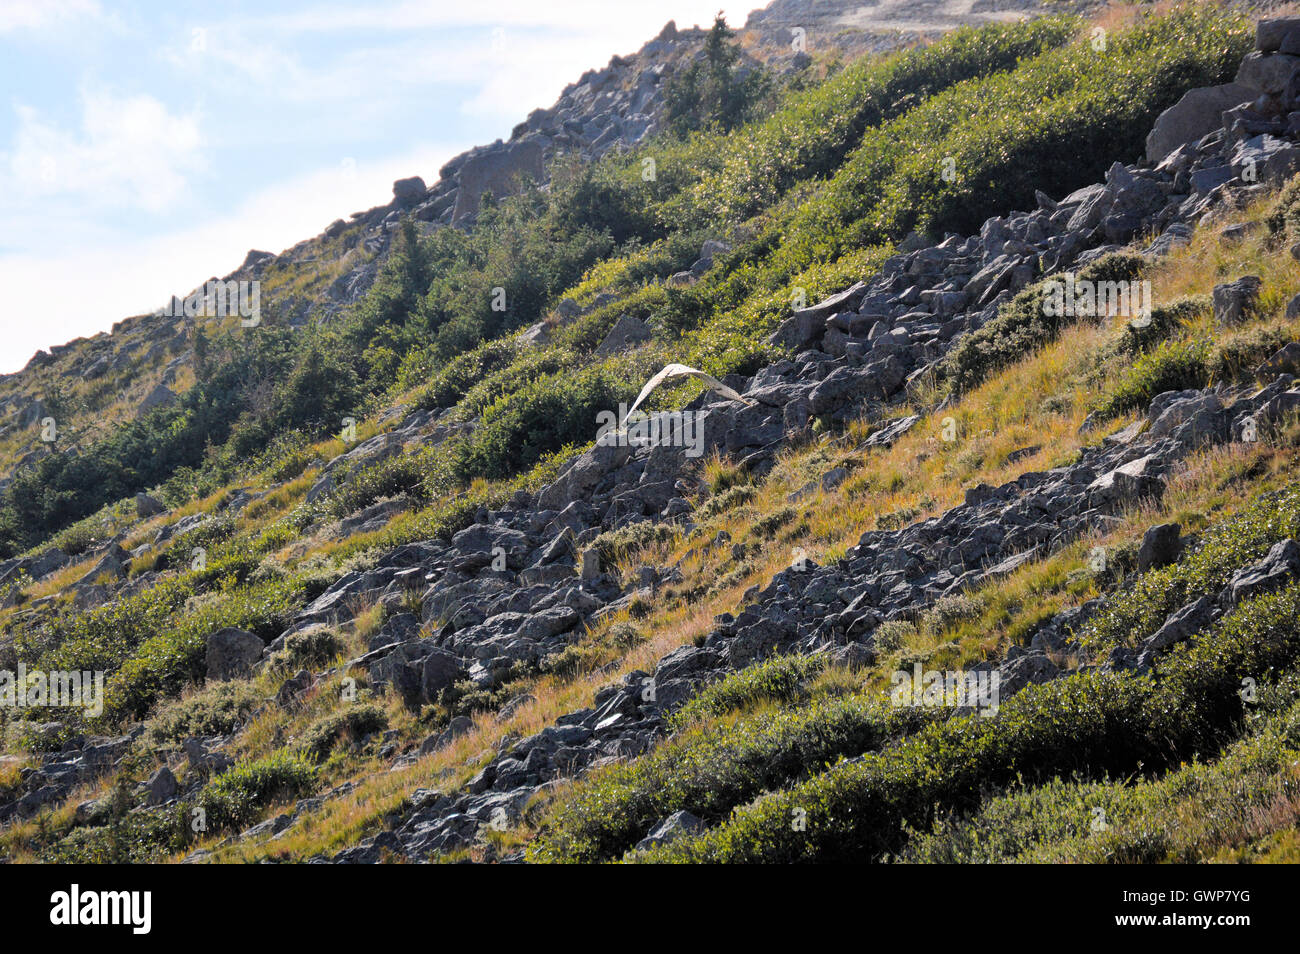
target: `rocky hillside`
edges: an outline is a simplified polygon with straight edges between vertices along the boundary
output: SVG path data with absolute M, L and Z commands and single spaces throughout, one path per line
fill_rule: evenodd
M 0 851 L 12 860 L 379 861 L 1128 861 L 1295 860 L 1294 766 L 1300 747 L 1296 446 L 1300 420 L 1300 22 L 1192 6 L 986 24 L 833 68 L 767 59 L 741 36 L 662 34 L 633 58 L 587 76 L 503 143 L 453 160 L 434 187 L 403 179 L 394 203 L 325 234 L 374 258 L 295 272 L 305 311 L 279 325 L 150 335 L 151 347 L 187 357 L 190 376 L 133 422 L 57 441 L 7 488 L 9 559 L 0 564 L 0 671 L 103 674 L 102 706 L 6 706 L 0 773 Z M 626 416 L 644 383 L 670 362 L 690 366 L 648 396 L 649 418 Z M 311 295 L 326 282 L 357 285 L 323 323 Z M 780 1 L 748 21 L 751 32 L 801 12 Z M 245 264 L 272 285 L 286 257 Z M 512 174 L 536 169 L 542 190 Z

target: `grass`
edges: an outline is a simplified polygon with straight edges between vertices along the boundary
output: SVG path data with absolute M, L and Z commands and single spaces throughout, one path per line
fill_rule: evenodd
M 961 502 L 967 488 L 1065 464 L 1102 434 L 1077 432 L 1091 408 L 1110 405 L 1118 429 L 1179 366 L 1171 355 L 1201 340 L 1209 380 L 1245 373 L 1256 355 L 1295 332 L 1277 312 L 1300 278 L 1295 262 L 1270 245 L 1267 229 L 1227 248 L 1202 228 L 1189 247 L 1143 268 L 1159 303 L 1205 294 L 1213 283 L 1251 272 L 1264 278 L 1260 319 L 1231 335 L 1206 327 L 1197 311 L 1176 310 L 1166 357 L 1149 342 L 1125 342 L 1123 328 L 1080 322 L 1030 336 L 1032 347 L 984 355 L 941 413 L 937 387 L 914 399 L 921 423 L 889 450 L 858 450 L 878 421 L 861 420 L 783 450 L 771 474 L 758 481 L 720 457 L 705 462 L 690 532 L 636 525 L 597 540 L 602 556 L 623 576 L 643 563 L 678 566 L 683 578 L 639 600 L 635 625 L 625 612 L 596 623 L 553 667 L 521 677 L 502 691 L 532 697 L 503 720 L 475 711 L 475 727 L 443 749 L 390 772 L 393 754 L 411 754 L 451 716 L 444 706 L 410 714 L 388 693 L 346 697 L 341 661 L 361 652 L 384 612 L 365 606 L 354 624 L 326 631 L 251 681 L 229 689 L 201 688 L 201 638 L 216 625 L 249 625 L 273 638 L 290 612 L 340 573 L 401 542 L 450 536 L 485 506 L 501 507 L 515 491 L 545 484 L 586 435 L 558 419 L 530 375 L 566 377 L 623 307 L 691 308 L 655 283 L 652 273 L 679 253 L 666 243 L 591 272 L 574 296 L 585 302 L 612 286 L 625 297 L 557 332 L 557 349 L 521 359 L 511 344 L 491 343 L 457 359 L 426 387 L 400 396 L 468 419 L 483 411 L 488 429 L 464 450 L 499 477 L 457 482 L 431 457 L 359 477 L 333 506 L 348 512 L 419 476 L 423 498 L 379 532 L 331 540 L 317 509 L 302 502 L 322 463 L 352 446 L 334 438 L 294 448 L 283 460 L 184 504 L 179 514 L 213 513 L 238 485 L 261 496 L 211 538 L 207 571 L 174 574 L 152 553 L 133 568 L 163 574 L 143 595 L 63 623 L 57 634 L 22 632 L 26 646 L 46 658 L 105 663 L 117 715 L 149 715 L 150 741 L 172 743 L 190 733 L 232 733 L 238 774 L 203 789 L 219 827 L 248 825 L 291 797 L 351 780 L 356 788 L 326 800 L 273 843 L 221 845 L 217 834 L 178 846 L 161 824 L 156 849 L 173 858 L 202 845 L 219 860 L 300 860 L 341 848 L 374 831 L 420 787 L 464 785 L 509 733 L 527 735 L 589 702 L 596 689 L 707 635 L 714 621 L 788 565 L 796 548 L 822 564 L 841 558 L 865 531 L 923 520 Z M 502 838 L 533 842 L 538 857 L 617 858 L 674 806 L 690 806 L 715 823 L 718 852 L 759 850 L 717 835 L 834 776 L 836 799 L 874 771 L 901 800 L 872 804 L 885 829 L 901 818 L 925 828 L 934 800 L 912 801 L 922 789 L 950 809 L 975 810 L 980 800 L 961 786 L 978 760 L 1028 752 L 958 727 L 921 728 L 874 706 L 888 669 L 911 657 L 955 667 L 998 657 L 1052 614 L 1121 584 L 1137 589 L 1143 581 L 1102 579 L 1086 570 L 1090 547 L 1129 547 L 1154 520 L 1172 518 L 1205 533 L 1247 510 L 1246 498 L 1285 486 L 1294 466 L 1292 444 L 1284 434 L 1257 444 L 1204 451 L 1175 476 L 1160 506 L 1126 511 L 1118 528 L 1080 541 L 894 633 L 875 668 L 855 673 L 807 660 L 770 661 L 708 688 L 678 716 L 673 739 L 644 758 L 549 793 L 539 838 L 530 823 Z M 902 164 L 878 207 L 887 218 L 854 226 L 884 236 L 908 218 L 902 199 L 919 188 L 922 159 L 899 158 L 884 141 L 900 130 L 939 131 L 935 142 L 971 148 L 980 138 L 946 140 L 944 111 L 1013 82 L 992 76 L 940 94 L 922 114 L 800 144 L 778 159 L 788 171 L 846 159 L 854 168 L 823 183 L 773 181 L 772 205 L 748 226 L 758 239 L 697 289 L 709 309 L 681 343 L 712 370 L 731 371 L 763 358 L 756 333 L 786 308 L 793 285 L 815 297 L 864 276 L 887 250 L 810 248 L 798 235 L 786 250 L 772 239 L 791 222 L 828 221 L 849 210 L 853 183 L 878 160 Z M 79 791 L 47 815 L 46 830 L 25 822 L 0 833 L 2 850 L 18 858 L 102 856 L 72 822 L 75 799 L 106 792 L 107 780 Z M 1150 716 L 1143 690 L 1098 679 L 1061 703 L 1095 707 L 1076 727 L 1093 752 L 1120 738 L 1114 720 Z M 955 768 L 948 788 L 925 790 L 914 762 L 947 739 Z M 610 364 L 571 384 L 569 411 L 616 393 Z M 267 703 L 298 664 L 320 675 L 291 711 Z M 70 543 L 131 524 L 125 509 L 110 507 L 67 532 Z M 540 415 L 556 417 L 556 451 L 508 444 Z M 790 502 L 790 494 L 840 464 L 851 471 L 841 486 Z M 27 590 L 28 599 L 54 595 L 92 564 L 88 559 Z M 956 199 L 918 194 L 929 221 L 942 222 Z M 703 170 L 741 183 L 753 170 L 736 163 Z M 394 746 L 388 755 L 350 743 L 379 732 Z M 1102 785 L 1132 764 L 1089 764 Z M 162 521 L 131 527 L 130 545 L 146 542 Z M 0 611 L 0 625 L 22 628 L 20 609 Z M 358 425 L 358 441 L 380 431 L 374 415 Z M 1280 856 L 1293 849 L 1280 838 L 1257 848 Z M 1270 212 L 1262 202 L 1234 218 L 1261 219 Z M 918 69 L 919 53 L 886 69 Z M 1052 47 L 1051 28 L 1031 42 Z M 757 139 L 784 135 L 774 122 Z M 874 751 L 861 763 L 827 765 Z M 1166 604 L 1151 602 L 1142 626 Z M 943 439 L 950 416 L 958 439 Z

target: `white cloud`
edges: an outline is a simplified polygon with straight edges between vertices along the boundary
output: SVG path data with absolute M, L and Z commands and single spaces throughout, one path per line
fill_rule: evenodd
M 0 285 L 6 292 L 0 374 L 20 369 L 37 349 L 107 329 L 115 321 L 159 307 L 174 294 L 184 294 L 214 275 L 225 275 L 239 265 L 250 247 L 278 252 L 320 231 L 334 219 L 388 201 L 392 180 L 418 171 L 428 177 L 457 150 L 430 144 L 402 156 L 319 169 L 300 178 L 259 191 L 226 214 L 206 217 L 202 223 L 164 235 L 134 239 L 86 230 L 73 245 L 50 255 L 16 255 L 0 257 Z
M 561 3 L 542 3 L 537 0 L 484 0 L 462 4 L 430 3 L 425 0 L 402 0 L 384 5 L 313 5 L 311 9 L 289 14 L 258 17 L 254 21 L 259 29 L 301 33 L 309 32 L 376 31 L 406 32 L 417 29 L 479 27 L 544 27 L 586 32 L 604 32 L 623 23 L 644 32 L 657 30 L 667 19 L 677 18 L 679 27 L 710 24 L 719 7 L 716 0 L 670 0 L 658 2 L 612 4 L 607 0 L 565 0 Z M 733 22 L 748 12 L 749 6 L 728 12 Z
M 1 0 L 0 5 L 0 34 L 21 30 L 41 30 L 49 27 L 62 25 L 75 18 L 84 17 L 97 18 L 102 14 L 98 0 Z
M 146 94 L 119 98 L 107 92 L 83 90 L 81 128 L 75 132 L 60 128 L 29 106 L 16 106 L 19 123 L 12 150 L 0 155 L 0 214 L 51 196 L 75 197 L 90 207 L 130 206 L 157 212 L 170 206 L 186 191 L 188 174 L 203 167 L 200 150 L 203 143 L 197 115 L 172 115 L 161 102 Z

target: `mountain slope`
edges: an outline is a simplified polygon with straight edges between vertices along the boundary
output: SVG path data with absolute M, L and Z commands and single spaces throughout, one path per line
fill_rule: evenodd
M 969 852 L 974 834 L 1029 803 L 1045 806 L 998 850 L 1078 853 L 1094 806 L 1114 813 L 1113 843 L 1142 818 L 1173 818 L 1180 761 L 1253 758 L 1258 788 L 1212 795 L 1244 812 L 1284 791 L 1292 734 L 1286 676 L 1294 652 L 1293 455 L 1294 291 L 1294 189 L 1276 194 L 1295 160 L 1283 102 L 1261 100 L 1256 111 L 1162 116 L 1159 128 L 1185 146 L 1133 166 L 1155 118 L 1195 85 L 1263 81 L 1286 61 L 1246 55 L 1253 31 L 1240 17 L 1193 7 L 1112 28 L 1102 50 L 1084 23 L 1055 19 L 957 32 L 930 46 L 763 91 L 738 68 L 721 89 L 748 90 L 774 115 L 662 135 L 480 210 L 472 227 L 420 235 L 408 220 L 369 294 L 331 330 L 216 337 L 201 391 L 257 373 L 285 378 L 280 396 L 232 426 L 231 461 L 270 448 L 226 485 L 217 453 L 166 488 L 185 502 L 150 517 L 151 499 L 115 505 L 61 533 L 60 546 L 88 546 L 103 519 L 122 534 L 111 546 L 62 557 L 44 548 L 6 566 L 5 654 L 32 667 L 108 671 L 104 717 L 8 718 L 6 850 L 19 858 L 189 857 L 195 860 L 444 858 L 618 860 L 657 830 L 632 859 L 819 860 Z M 654 407 L 699 412 L 700 444 L 589 443 L 601 420 L 668 359 L 702 365 L 745 396 L 728 402 L 683 384 L 657 392 Z M 914 668 L 998 676 L 998 714 L 898 703 L 891 685 Z M 1065 273 L 1084 284 L 1151 283 L 1155 310 L 1061 316 L 1042 306 Z M 1286 851 L 1276 828 L 1254 822 L 1183 850 Z M 1258 705 L 1237 695 L 1242 677 L 1259 684 Z M 491 310 L 498 286 L 518 311 Z M 1147 788 L 1118 784 L 1142 766 Z

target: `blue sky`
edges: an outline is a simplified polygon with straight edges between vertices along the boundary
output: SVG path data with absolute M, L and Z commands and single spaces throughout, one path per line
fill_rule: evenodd
M 632 53 L 672 18 L 682 27 L 708 23 L 721 6 L 734 26 L 742 23 L 751 5 L 720 5 L 717 0 L 523 0 L 327 2 L 112 2 L 108 0 L 0 0 L 0 282 L 5 306 L 0 315 L 0 373 L 19 369 L 36 349 L 100 331 L 126 316 L 147 311 L 238 265 L 249 247 L 278 252 L 350 213 L 389 201 L 393 179 L 417 173 L 432 183 L 442 162 L 471 146 L 502 138 L 535 107 L 548 105 L 585 69 L 603 66 L 614 53 Z

